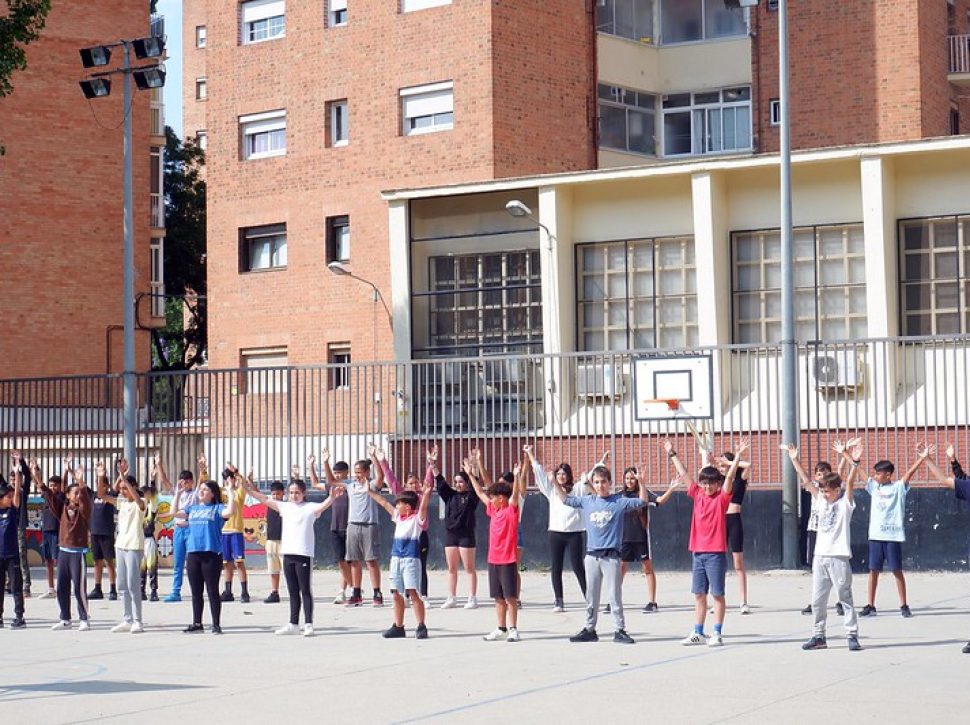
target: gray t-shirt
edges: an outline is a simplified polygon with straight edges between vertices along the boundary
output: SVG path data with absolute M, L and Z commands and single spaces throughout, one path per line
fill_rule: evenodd
M 347 493 L 349 500 L 348 519 L 350 523 L 365 524 L 378 524 L 378 504 L 371 499 L 367 491 L 367 485 L 376 490 L 371 480 L 365 485 L 355 480 L 347 483 Z

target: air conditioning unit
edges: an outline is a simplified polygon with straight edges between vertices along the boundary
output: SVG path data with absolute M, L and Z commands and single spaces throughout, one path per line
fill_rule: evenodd
M 861 384 L 858 362 L 854 354 L 834 353 L 817 353 L 810 357 L 809 374 L 814 381 L 817 389 L 822 390 L 857 389 Z
M 577 364 L 577 394 L 580 398 L 595 399 L 599 398 L 608 399 L 620 399 L 627 393 L 622 364 Z

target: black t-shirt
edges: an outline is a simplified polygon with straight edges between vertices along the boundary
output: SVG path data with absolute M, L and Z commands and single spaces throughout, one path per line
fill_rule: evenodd
M 112 536 L 113 538 L 115 531 L 115 521 L 116 507 L 98 497 L 92 492 L 88 495 L 92 496 L 92 510 L 90 522 L 90 531 L 91 535 Z
M 50 506 L 46 502 L 42 512 L 42 532 L 47 533 L 58 533 L 60 524 L 59 520 L 52 511 Z M 65 497 L 63 493 L 58 493 L 54 498 L 61 503 L 62 508 Z
M 273 541 L 280 541 L 282 536 L 282 519 L 280 515 L 277 511 L 267 507 L 266 514 L 266 539 Z
M 459 492 L 453 489 L 440 474 L 436 479 L 438 494 L 445 503 L 445 527 L 447 531 L 470 532 L 475 531 L 476 523 L 476 511 L 479 504 L 479 499 L 474 491 Z
M 648 533 L 643 524 L 645 519 L 648 515 L 648 507 L 655 504 L 657 497 L 655 494 L 648 492 L 650 502 L 647 507 L 643 507 L 638 509 L 631 509 L 624 512 L 625 519 L 623 533 L 623 543 L 648 543 Z M 639 489 L 635 490 L 629 491 L 624 488 L 621 494 L 626 498 L 640 498 Z
M 731 503 L 741 505 L 744 499 L 746 491 L 747 483 L 743 478 L 743 473 L 740 469 L 735 472 L 735 479 L 732 491 Z

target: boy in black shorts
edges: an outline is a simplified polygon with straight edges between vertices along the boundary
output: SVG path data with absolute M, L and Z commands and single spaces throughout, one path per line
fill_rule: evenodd
M 48 591 L 39 598 L 50 599 L 56 597 L 54 578 L 59 546 L 59 520 L 53 513 L 50 505 L 45 502 L 42 512 L 42 538 L 41 553 L 47 573 Z M 48 489 L 52 498 L 60 500 L 63 507 L 62 478 L 57 475 L 50 476 L 46 484 L 42 480 L 39 469 L 35 461 L 30 471 L 35 484 L 35 492 L 41 496 L 44 488 Z
M 94 586 L 87 596 L 87 600 L 103 600 L 104 596 L 101 583 L 103 570 L 107 568 L 110 588 L 108 599 L 113 601 L 117 600 L 114 540 L 116 507 L 98 496 L 94 491 L 87 493 L 92 499 L 90 526 L 91 553 L 94 560 Z M 114 484 L 109 484 L 108 496 L 115 497 L 119 492 L 114 488 Z
M 315 456 L 311 454 L 307 459 L 307 469 L 313 487 L 325 491 L 335 499 L 331 509 L 331 518 L 330 529 L 333 551 L 341 577 L 341 586 L 332 603 L 338 605 L 345 605 L 348 601 L 346 590 L 351 587 L 351 564 L 346 560 L 347 544 L 347 533 L 349 518 L 349 499 L 346 495 L 346 488 L 342 485 L 331 485 L 331 483 L 345 483 L 349 475 L 349 465 L 343 461 L 337 461 L 331 469 L 329 451 L 323 450 L 322 457 L 326 481 L 321 483 L 315 468 Z
M 279 587 L 282 564 L 280 549 L 282 534 L 282 518 L 277 509 L 266 507 L 266 540 L 265 547 L 266 563 L 271 583 L 271 591 L 263 602 L 269 604 L 280 603 Z M 276 501 L 283 501 L 286 488 L 281 481 L 275 480 L 270 484 L 270 497 Z M 293 479 L 299 478 L 293 474 Z

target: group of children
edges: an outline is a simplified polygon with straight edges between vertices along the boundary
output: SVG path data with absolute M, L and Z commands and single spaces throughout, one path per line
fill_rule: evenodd
M 454 607 L 459 561 L 466 568 L 470 593 L 466 608 L 476 608 L 475 515 L 480 504 L 489 520 L 488 580 L 498 622 L 485 641 L 519 641 L 520 515 L 530 471 L 548 502 L 554 610 L 563 611 L 562 568 L 567 551 L 586 601 L 585 626 L 569 641 L 594 642 L 602 596 L 612 617 L 615 643 L 634 643 L 625 627 L 621 584 L 628 565 L 640 560 L 649 585 L 647 611 L 657 610 L 650 550 L 648 507 L 663 505 L 682 484 L 693 503 L 689 543 L 695 611 L 694 629 L 681 643 L 722 646 L 728 550 L 735 554 L 736 570 L 743 542 L 739 511 L 751 464 L 743 458 L 750 444 L 743 438 L 734 450 L 714 461 L 707 451 L 695 481 L 668 439 L 662 445 L 677 474 L 661 497 L 650 492 L 634 468 L 625 469 L 621 489 L 614 493 L 607 455 L 575 484 L 568 463 L 546 472 L 530 445 L 523 448 L 523 461 L 494 482 L 482 466 L 481 452 L 473 449 L 449 484 L 439 471 L 437 445 L 427 452 L 425 478 L 409 474 L 401 484 L 380 449 L 369 447 L 370 459 L 355 462 L 353 479 L 348 464 L 323 458 L 325 481 L 318 479 L 313 455 L 307 458 L 307 472 L 312 485 L 329 493 L 321 504 L 306 502 L 306 485 L 295 468 L 288 488 L 275 481 L 268 497 L 230 463 L 223 472 L 223 487 L 209 480 L 205 456 L 199 456 L 199 480 L 183 470 L 174 491 L 157 456 L 151 463 L 151 485 L 140 489 L 121 459 L 113 485 L 102 462 L 95 466 L 97 489 L 88 489 L 82 468 L 66 458 L 64 476 L 43 480 L 37 464 L 13 452 L 10 485 L 0 482 L 0 588 L 9 580 L 16 612 L 11 627 L 24 628 L 24 588 L 17 535 L 18 518 L 29 475 L 44 498 L 44 560 L 56 564 L 56 590 L 61 616 L 54 629 L 71 628 L 70 593 L 73 588 L 82 631 L 89 628 L 87 602 L 101 593 L 97 567 L 93 592 L 85 592 L 87 549 L 109 570 L 111 597 L 123 599 L 122 619 L 111 631 L 141 632 L 146 578 L 152 583 L 150 599 L 157 600 L 157 549 L 153 537 L 158 482 L 173 494 L 172 513 L 175 518 L 173 589 L 165 601 L 179 601 L 184 565 L 193 591 L 193 621 L 185 632 L 202 632 L 203 590 L 207 590 L 214 633 L 220 633 L 221 602 L 232 600 L 232 574 L 239 572 L 242 601 L 249 601 L 242 537 L 242 511 L 247 493 L 267 505 L 267 561 L 273 587 L 265 602 L 278 603 L 281 571 L 289 593 L 290 621 L 275 633 L 313 635 L 313 596 L 310 583 L 315 545 L 314 521 L 332 507 L 331 537 L 341 561 L 342 588 L 334 602 L 360 606 L 364 565 L 371 578 L 374 606 L 381 606 L 379 510 L 386 510 L 395 528 L 389 566 L 394 614 L 384 638 L 405 638 L 404 618 L 407 600 L 415 617 L 415 638 L 426 639 L 428 505 L 435 490 L 444 502 L 449 593 L 443 608 Z M 802 649 L 826 649 L 827 601 L 834 587 L 850 651 L 859 651 L 858 616 L 872 616 L 880 571 L 887 566 L 896 580 L 902 617 L 911 617 L 902 565 L 905 501 L 910 479 L 925 461 L 934 477 L 964 500 L 970 500 L 970 481 L 947 446 L 952 475 L 944 475 L 931 459 L 934 446 L 918 447 L 915 464 L 898 480 L 893 480 L 894 465 L 878 460 L 865 486 L 870 498 L 868 604 L 857 612 L 853 602 L 850 529 L 862 451 L 859 439 L 835 444 L 838 468 L 820 460 L 809 478 L 794 445 L 783 446 L 812 501 L 808 541 L 813 573 L 812 603 L 804 611 L 814 614 L 813 634 Z M 96 526 L 96 506 L 112 511 L 110 528 Z M 705 633 L 709 594 L 713 599 L 714 631 Z M 380 493 L 386 480 L 395 498 L 391 504 Z M 742 580 L 742 613 L 747 612 L 746 585 Z M 580 569 L 574 551 L 585 542 Z M 49 581 L 54 592 L 54 567 L 48 565 Z M 224 591 L 217 591 L 220 572 L 224 578 Z

